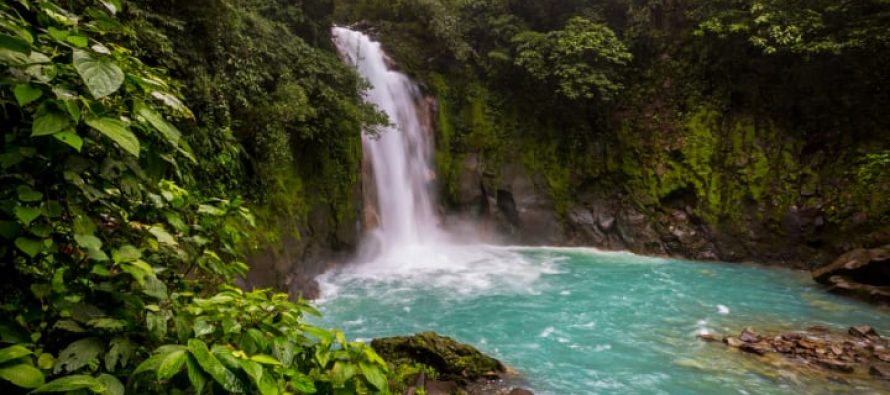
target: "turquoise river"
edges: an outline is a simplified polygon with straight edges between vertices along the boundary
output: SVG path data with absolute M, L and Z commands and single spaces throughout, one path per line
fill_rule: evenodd
M 395 255 L 372 262 L 349 266 L 321 277 L 323 299 L 319 301 L 325 324 L 342 328 L 352 338 L 365 339 L 432 330 L 473 345 L 505 362 L 522 375 L 525 386 L 540 394 L 753 394 L 890 393 L 890 387 L 878 382 L 850 380 L 842 385 L 819 376 L 773 368 L 764 358 L 733 351 L 718 343 L 707 343 L 697 338 L 696 333 L 736 334 L 747 325 L 762 331 L 803 329 L 816 324 L 842 330 L 853 324 L 868 324 L 890 335 L 890 313 L 869 305 L 826 293 L 813 284 L 807 273 L 739 264 L 702 263 L 582 249 L 471 246 L 407 247 Z

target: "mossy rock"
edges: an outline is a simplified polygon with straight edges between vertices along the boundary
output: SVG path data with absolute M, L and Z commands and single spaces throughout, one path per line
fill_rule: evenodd
M 420 364 L 425 365 L 433 369 L 438 373 L 441 380 L 451 380 L 464 383 L 505 373 L 505 367 L 500 361 L 485 355 L 473 347 L 456 341 L 450 338 L 431 332 L 423 332 L 413 336 L 381 338 L 372 341 L 371 346 L 380 356 L 392 365 L 413 364 Z

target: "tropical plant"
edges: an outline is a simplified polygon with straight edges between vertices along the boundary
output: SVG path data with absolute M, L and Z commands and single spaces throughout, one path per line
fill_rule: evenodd
M 213 393 L 222 391 L 270 394 L 387 391 L 386 366 L 368 346 L 346 341 L 343 334 L 310 326 L 303 321 L 303 312 L 315 313 L 308 305 L 268 291 L 243 292 L 228 285 L 248 269 L 242 261 L 246 232 L 252 229 L 254 218 L 239 199 L 208 198 L 186 188 L 183 162 L 196 160 L 175 124 L 193 117 L 164 71 L 147 66 L 122 45 L 129 27 L 115 18 L 123 5 L 119 0 L 67 2 L 68 8 L 49 0 L 17 0 L 0 4 L 0 116 L 4 137 L 0 145 L 0 272 L 4 278 L 0 298 L 0 376 L 3 393 L 15 391 L 118 394 L 129 393 Z

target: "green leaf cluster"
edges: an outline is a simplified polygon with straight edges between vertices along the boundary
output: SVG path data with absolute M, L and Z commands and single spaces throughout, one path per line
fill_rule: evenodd
M 110 394 L 138 393 L 203 394 L 228 392 L 274 394 L 317 393 L 388 393 L 387 366 L 367 345 L 347 341 L 343 335 L 306 324 L 303 313 L 318 314 L 304 302 L 290 302 L 286 295 L 260 290 L 244 293 L 231 285 L 249 269 L 243 261 L 256 219 L 240 197 L 210 197 L 192 178 L 191 167 L 204 160 L 208 152 L 193 150 L 184 132 L 197 119 L 182 100 L 177 83 L 164 68 L 150 66 L 126 46 L 134 35 L 133 24 L 119 17 L 129 4 L 117 0 L 60 2 L 45 0 L 19 0 L 0 4 L 0 122 L 3 126 L 0 150 L 0 270 L 0 388 L 11 386 L 39 393 L 50 392 Z M 292 88 L 286 98 L 299 96 L 299 88 Z

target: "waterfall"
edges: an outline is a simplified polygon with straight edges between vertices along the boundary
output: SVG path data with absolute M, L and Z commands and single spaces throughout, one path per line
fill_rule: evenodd
M 376 209 L 376 229 L 371 233 L 379 244 L 376 248 L 385 253 L 403 247 L 414 246 L 434 242 L 439 235 L 433 186 L 435 179 L 432 134 L 424 120 L 421 108 L 423 98 L 418 87 L 410 78 L 388 67 L 386 56 L 379 44 L 363 33 L 340 27 L 334 27 L 332 32 L 335 43 L 345 61 L 356 67 L 359 73 L 372 85 L 366 93 L 366 99 L 388 115 L 391 125 L 381 128 L 378 133 L 363 133 L 364 160 L 370 164 L 374 190 L 370 195 L 376 197 L 376 202 L 365 204 L 366 209 Z

